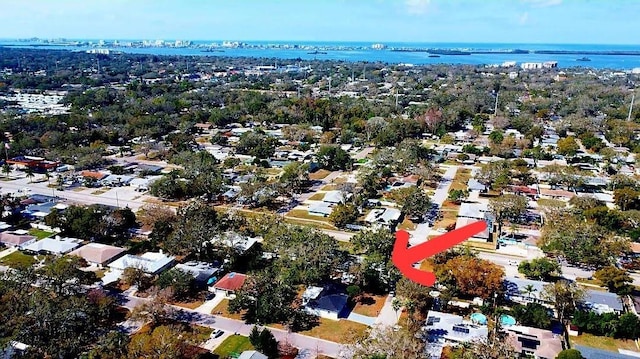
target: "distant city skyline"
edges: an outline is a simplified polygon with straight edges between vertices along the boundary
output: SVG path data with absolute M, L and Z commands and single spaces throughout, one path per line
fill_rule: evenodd
M 319 1 L 289 0 L 237 0 L 233 1 L 173 0 L 54 0 L 0 0 L 0 38 L 138 39 L 226 40 L 233 41 L 270 41 L 413 42 L 595 44 L 638 44 L 636 18 L 640 11 L 640 1 L 632 0 L 603 1 L 589 0 L 326 0 Z

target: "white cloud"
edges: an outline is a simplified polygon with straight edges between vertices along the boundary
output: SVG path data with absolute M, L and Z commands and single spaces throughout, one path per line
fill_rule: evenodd
M 550 7 L 560 5 L 562 4 L 562 0 L 523 0 L 523 2 L 537 8 L 544 7 Z
M 416 15 L 421 15 L 426 13 L 429 11 L 431 4 L 431 0 L 406 0 L 405 3 L 406 9 L 409 14 Z

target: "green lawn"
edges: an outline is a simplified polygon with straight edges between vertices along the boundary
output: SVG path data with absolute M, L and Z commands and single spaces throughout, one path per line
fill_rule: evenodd
M 619 348 L 633 351 L 638 352 L 637 348 L 632 340 L 628 340 L 616 339 L 609 337 L 596 336 L 590 334 L 584 333 L 576 337 L 570 337 L 570 341 L 575 345 L 576 344 L 610 351 L 614 352 L 618 352 Z
M 32 228 L 28 231 L 30 235 L 34 236 L 39 240 L 48 237 L 52 236 L 54 233 L 35 228 Z
M 233 354 L 238 354 L 238 355 L 244 351 L 253 350 L 254 348 L 249 341 L 248 337 L 243 336 L 239 335 L 232 335 L 226 339 L 214 350 L 214 354 L 218 355 L 220 359 L 224 359 L 229 357 Z
M 0 259 L 0 264 L 14 268 L 26 268 L 31 266 L 38 261 L 32 256 L 23 254 L 22 252 L 17 251 L 6 256 Z
M 324 199 L 325 195 L 325 193 L 314 193 L 309 199 L 309 200 L 313 200 L 320 201 Z

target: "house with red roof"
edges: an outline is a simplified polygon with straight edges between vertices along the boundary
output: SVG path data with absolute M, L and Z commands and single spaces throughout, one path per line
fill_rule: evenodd
M 209 291 L 219 293 L 231 298 L 235 295 L 235 292 L 239 290 L 245 282 L 247 275 L 239 273 L 234 272 L 230 272 L 223 277 L 219 280 L 211 287 L 209 287 Z

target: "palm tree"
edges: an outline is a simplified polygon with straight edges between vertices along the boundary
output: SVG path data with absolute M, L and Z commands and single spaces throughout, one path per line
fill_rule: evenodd
M 5 175 L 5 177 L 9 177 L 10 171 L 11 173 L 11 169 L 10 165 L 5 163 L 2 167 L 2 171 Z
M 528 294 L 526 295 L 530 298 L 532 297 L 532 293 L 536 292 L 538 290 L 531 284 L 527 284 L 523 289 L 523 293 Z
M 396 298 L 394 298 L 391 304 L 396 314 L 396 318 L 398 319 L 398 311 L 401 309 L 402 305 L 402 301 Z
M 29 167 L 27 167 L 26 171 L 25 169 L 26 177 L 29 178 L 29 183 L 32 183 L 32 178 L 34 177 L 34 173 L 32 169 Z

